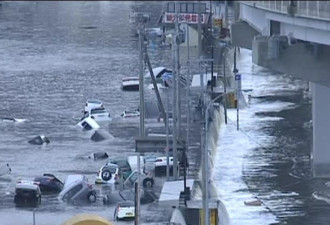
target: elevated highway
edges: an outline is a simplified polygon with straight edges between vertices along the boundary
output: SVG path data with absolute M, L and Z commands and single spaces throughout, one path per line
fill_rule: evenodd
M 240 1 L 236 6 L 238 14 L 237 22 L 231 25 L 232 44 L 252 50 L 253 62 L 259 65 L 309 81 L 312 88 L 313 126 L 313 144 L 311 156 L 313 164 L 313 174 L 317 177 L 330 177 L 330 104 L 329 100 L 330 94 L 330 1 Z

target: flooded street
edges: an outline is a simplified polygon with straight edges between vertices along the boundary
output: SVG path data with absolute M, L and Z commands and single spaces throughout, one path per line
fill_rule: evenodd
M 0 117 L 12 117 L 28 120 L 23 123 L 0 122 L 1 135 L 0 142 L 0 164 L 9 163 L 12 170 L 11 176 L 0 177 L 0 216 L 2 225 L 25 224 L 32 224 L 32 209 L 16 209 L 13 201 L 16 179 L 31 179 L 44 173 L 52 173 L 64 182 L 68 174 L 81 173 L 89 178 L 90 183 L 94 183 L 96 173 L 105 161 L 95 161 L 86 157 L 94 152 L 106 151 L 110 156 L 123 155 L 134 152 L 134 136 L 138 135 L 137 121 L 123 121 L 120 116 L 123 110 L 137 108 L 139 104 L 139 95 L 135 92 L 122 92 L 121 87 L 121 78 L 128 76 L 138 76 L 138 55 L 137 38 L 132 32 L 128 17 L 133 2 L 3 2 L 0 8 L 0 53 L 2 57 L 0 64 L 0 81 L 1 85 L 0 98 Z M 43 196 L 41 206 L 36 210 L 36 224 L 60 224 L 73 215 L 86 212 L 99 214 L 108 219 L 113 220 L 113 208 L 103 206 L 101 196 L 94 205 L 75 207 L 59 202 L 55 196 Z M 91 133 L 80 130 L 76 125 L 81 119 L 86 100 L 95 98 L 103 101 L 105 107 L 110 113 L 114 122 L 109 125 L 114 139 L 95 143 L 90 139 Z M 151 52 L 153 64 L 168 66 L 165 49 L 160 53 L 157 49 Z M 50 144 L 46 146 L 31 145 L 27 141 L 38 135 L 46 135 L 50 140 Z M 101 187 L 97 187 L 97 193 L 103 192 Z M 129 122 L 134 124 L 128 126 Z
M 135 151 L 134 137 L 138 135 L 138 120 L 126 120 L 119 117 L 123 110 L 136 109 L 139 104 L 139 94 L 135 92 L 125 92 L 121 90 L 121 82 L 124 77 L 138 75 L 138 39 L 132 31 L 129 21 L 129 14 L 132 8 L 145 9 L 147 3 L 154 19 L 159 16 L 160 3 L 110 2 L 62 2 L 58 1 L 34 2 L 2 2 L 0 9 L 0 103 L 0 117 L 12 117 L 27 120 L 21 123 L 0 122 L 1 135 L 0 140 L 0 166 L 10 163 L 12 174 L 0 177 L 0 211 L 1 225 L 33 224 L 33 208 L 16 208 L 13 199 L 16 179 L 31 179 L 44 173 L 52 173 L 63 181 L 70 174 L 80 173 L 87 176 L 90 183 L 94 183 L 96 173 L 106 160 L 95 161 L 88 158 L 91 153 L 105 151 L 111 156 L 127 155 Z M 312 132 L 309 122 L 311 118 L 311 101 L 304 97 L 308 86 L 307 82 L 278 74 L 252 64 L 251 51 L 241 50 L 238 60 L 238 68 L 242 76 L 242 89 L 253 89 L 249 107 L 240 111 L 240 130 L 236 131 L 236 110 L 228 110 L 228 125 L 222 125 L 218 142 L 218 150 L 214 161 L 213 178 L 230 216 L 233 225 L 276 224 L 305 225 L 330 223 L 329 213 L 330 194 L 328 180 L 313 179 L 311 175 L 310 160 L 310 151 L 312 144 Z M 114 206 L 103 206 L 101 194 L 107 191 L 107 187 L 96 186 L 98 198 L 94 204 L 74 206 L 59 202 L 56 195 L 43 196 L 41 205 L 36 209 L 36 225 L 59 225 L 77 213 L 94 213 L 113 221 Z M 106 128 L 115 138 L 110 140 L 95 142 L 90 139 L 91 133 L 82 131 L 76 125 L 80 120 L 87 99 L 101 99 L 114 120 Z M 170 48 L 160 49 L 153 45 L 149 50 L 149 56 L 153 67 L 161 66 L 172 67 Z M 27 142 L 37 135 L 46 135 L 50 140 L 50 144 L 46 146 L 32 145 Z M 262 206 L 246 206 L 243 202 L 257 199 L 262 202 Z M 151 217 L 162 217 L 152 210 L 144 219 L 149 222 Z M 134 224 L 130 222 L 118 222 L 118 224 Z

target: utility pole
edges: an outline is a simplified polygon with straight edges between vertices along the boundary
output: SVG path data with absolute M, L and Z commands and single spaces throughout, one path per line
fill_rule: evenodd
M 238 74 L 238 70 L 236 66 L 236 45 L 234 48 L 234 67 L 233 71 L 235 78 L 236 82 L 237 80 L 237 85 L 236 100 L 237 116 L 237 130 L 239 130 L 239 103 L 240 89 L 241 75 Z
M 186 85 L 187 89 L 187 127 L 186 144 L 186 149 L 187 151 L 189 146 L 190 130 L 190 123 L 191 119 L 190 106 L 190 69 L 190 47 L 189 30 L 189 26 L 187 23 L 187 58 L 188 68 L 188 72 L 186 80 L 187 81 Z
M 167 117 L 166 116 L 166 113 L 160 96 L 158 88 L 156 81 L 156 79 L 153 72 L 149 57 L 147 52 L 147 48 L 145 48 L 145 61 L 148 67 L 149 71 L 151 77 L 155 92 L 159 108 L 163 118 Z M 167 122 L 165 118 L 164 120 L 165 128 Z
M 225 0 L 225 22 L 224 27 L 227 28 L 228 28 L 228 23 L 229 25 L 228 20 L 228 2 L 229 1 Z
M 204 182 L 202 198 L 203 196 L 204 221 L 204 225 L 209 225 L 209 220 L 208 199 L 208 181 L 207 176 L 208 178 L 208 173 L 207 169 L 208 167 L 207 146 L 207 126 L 205 123 L 205 130 L 204 149 L 203 158 L 203 171 L 202 169 L 203 175 L 203 180 Z M 201 4 L 200 0 L 198 2 L 198 51 L 199 63 L 200 81 L 202 97 L 202 104 L 203 106 L 205 102 L 204 95 L 204 83 L 202 71 L 201 66 L 201 56 L 202 52 L 201 35 Z M 206 111 L 204 114 L 206 113 L 206 115 L 207 115 Z
M 167 107 L 166 112 L 166 144 L 166 176 L 168 182 L 169 180 L 170 173 L 169 156 L 169 120 L 168 116 L 169 110 L 169 87 L 167 87 L 166 90 L 166 109 Z
M 214 46 L 213 29 L 213 14 L 212 1 L 210 1 L 210 11 L 211 15 L 210 13 L 211 23 L 210 25 L 211 29 L 211 38 L 212 42 L 211 49 L 211 58 L 214 59 Z M 211 65 L 211 90 L 213 93 L 213 88 L 215 85 L 215 79 L 213 75 L 214 69 L 214 64 L 212 60 Z
M 188 70 L 188 74 L 186 79 L 187 83 L 186 82 L 187 94 L 187 126 L 186 143 L 184 151 L 184 185 L 185 201 L 187 198 L 187 191 L 186 180 L 187 176 L 186 172 L 187 168 L 186 161 L 187 163 L 187 154 L 186 152 L 189 148 L 190 129 L 190 106 L 191 108 L 190 103 L 190 48 L 189 29 L 189 25 L 188 23 L 186 27 L 187 37 L 187 56 Z
M 226 69 L 226 49 L 224 49 L 224 51 L 222 55 L 223 59 L 223 77 L 224 93 L 226 94 L 227 90 L 227 86 Z M 225 95 L 224 98 L 224 108 L 225 120 L 225 124 L 227 124 L 227 96 Z
M 140 19 L 139 24 L 139 87 L 140 101 L 140 105 L 139 109 L 140 113 L 140 128 L 139 133 L 140 137 L 144 137 L 145 135 L 145 112 L 144 93 L 144 79 L 143 62 L 144 46 L 143 48 L 144 40 L 144 28 L 143 21 L 143 15 L 141 15 L 142 18 L 138 18 Z
M 134 185 L 135 189 L 135 225 L 139 225 L 140 223 L 140 171 L 141 173 L 140 164 L 140 153 L 138 153 L 137 156 L 137 162 L 138 174 L 137 183 L 136 181 Z
M 201 60 L 202 54 L 202 50 L 201 33 L 201 6 L 200 8 L 201 3 L 200 0 L 198 2 L 198 54 L 199 60 Z M 204 84 L 203 75 L 201 69 L 201 62 L 199 63 L 200 81 L 201 89 L 203 102 L 204 104 Z
M 172 48 L 173 46 L 174 60 L 173 81 L 173 142 L 172 140 L 173 144 L 172 143 L 173 149 L 173 174 L 174 180 L 178 180 L 178 173 L 177 169 L 178 161 L 177 140 L 177 117 L 178 113 L 177 102 L 178 89 L 177 91 L 178 73 L 178 54 L 177 50 L 178 46 L 177 47 L 178 41 L 177 43 L 178 33 L 178 5 L 176 1 L 175 2 L 175 29 L 174 38 L 172 39 L 173 43 Z
M 181 94 L 180 85 L 180 65 L 179 46 L 181 42 L 180 27 L 180 25 L 178 19 L 180 17 L 177 17 L 177 19 L 175 25 L 175 31 L 177 35 L 176 42 L 176 61 L 177 59 L 176 66 L 176 86 L 177 92 L 176 99 L 176 103 L 177 113 L 176 111 L 177 117 L 177 126 L 176 124 L 177 130 L 177 138 L 178 140 L 180 136 L 181 126 L 181 107 L 180 98 Z M 176 4 L 176 10 L 177 8 L 176 15 L 178 16 L 179 5 L 178 1 Z

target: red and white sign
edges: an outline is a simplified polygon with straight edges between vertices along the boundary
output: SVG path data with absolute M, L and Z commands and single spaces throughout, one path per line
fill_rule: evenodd
M 180 23 L 197 24 L 198 24 L 198 14 L 194 13 L 178 13 L 178 18 L 179 18 L 178 22 Z M 164 23 L 174 23 L 176 20 L 176 14 L 174 13 L 165 13 L 164 18 Z M 201 14 L 201 24 L 205 24 L 206 22 L 206 14 Z

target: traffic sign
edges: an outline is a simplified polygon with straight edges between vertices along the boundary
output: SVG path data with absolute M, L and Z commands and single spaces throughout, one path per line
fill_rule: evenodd
M 238 80 L 236 81 L 241 80 L 241 74 L 236 74 L 235 76 L 235 80 Z

